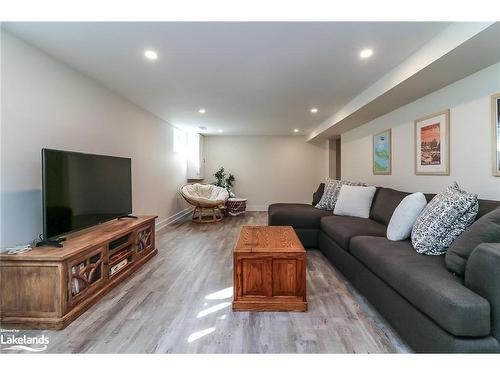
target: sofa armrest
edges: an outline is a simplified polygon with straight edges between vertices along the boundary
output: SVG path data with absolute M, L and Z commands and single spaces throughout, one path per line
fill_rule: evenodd
M 324 192 L 325 184 L 326 183 L 320 183 L 320 184 L 316 192 L 314 193 L 313 194 L 313 198 L 312 205 L 315 206 L 318 204 L 321 199 Z
M 467 262 L 465 274 L 465 286 L 489 301 L 491 308 L 491 320 L 492 334 L 500 343 L 500 243 L 485 243 L 476 247 L 469 258 Z

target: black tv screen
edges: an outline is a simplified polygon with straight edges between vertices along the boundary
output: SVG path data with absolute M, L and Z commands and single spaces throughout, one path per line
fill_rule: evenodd
M 53 239 L 64 234 L 82 229 L 132 213 L 131 159 L 127 158 L 88 154 L 47 149 L 42 149 L 43 205 L 43 233 L 44 239 Z

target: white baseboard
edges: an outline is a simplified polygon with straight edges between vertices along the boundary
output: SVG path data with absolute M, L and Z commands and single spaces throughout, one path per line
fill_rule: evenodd
M 157 232 L 169 225 L 177 222 L 184 217 L 189 214 L 192 213 L 193 209 L 192 207 L 189 207 L 156 223 L 156 227 L 155 229 Z
M 267 212 L 268 210 L 268 205 L 248 205 L 246 208 L 247 211 L 263 211 Z

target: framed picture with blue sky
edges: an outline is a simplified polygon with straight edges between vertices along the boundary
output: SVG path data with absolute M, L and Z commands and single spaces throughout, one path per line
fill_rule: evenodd
M 392 150 L 391 129 L 388 129 L 373 136 L 372 155 L 373 153 L 373 175 L 391 175 L 392 169 Z

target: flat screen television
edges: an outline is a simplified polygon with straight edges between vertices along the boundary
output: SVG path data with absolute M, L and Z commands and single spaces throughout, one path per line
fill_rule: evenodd
M 43 185 L 42 189 L 43 233 L 44 240 L 57 239 L 63 235 L 99 224 L 120 217 L 128 215 L 132 212 L 131 159 L 126 158 L 46 149 L 42 149 L 42 173 Z

